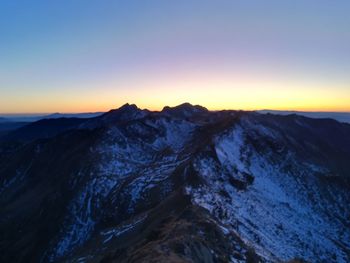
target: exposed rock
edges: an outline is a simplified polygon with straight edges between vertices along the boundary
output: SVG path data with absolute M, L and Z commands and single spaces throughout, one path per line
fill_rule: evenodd
M 350 230 L 350 125 L 328 120 L 317 120 L 296 116 L 279 116 L 233 111 L 211 112 L 202 107 L 186 104 L 156 112 L 138 109 L 136 105 L 127 105 L 98 117 L 77 121 L 68 128 L 60 127 L 51 131 L 50 136 L 42 136 L 55 120 L 45 120 L 45 124 L 33 123 L 37 128 L 26 141 L 4 142 L 0 145 L 0 262 L 281 262 L 291 260 L 295 262 L 349 262 Z

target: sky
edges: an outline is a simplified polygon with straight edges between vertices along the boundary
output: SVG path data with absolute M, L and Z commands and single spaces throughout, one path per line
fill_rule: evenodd
M 116 108 L 127 102 L 136 104 L 140 107 L 157 110 L 166 105 L 173 106 L 185 102 L 203 105 L 212 110 L 225 109 L 243 109 L 247 110 L 266 109 L 321 111 L 350 111 L 350 0 L 285 0 L 240 0 L 138 0 L 112 1 L 68 0 L 38 1 L 0 0 L 0 113 L 95 112 Z

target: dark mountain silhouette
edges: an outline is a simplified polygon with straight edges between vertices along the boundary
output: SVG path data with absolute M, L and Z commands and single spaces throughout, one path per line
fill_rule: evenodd
M 203 107 L 187 104 L 166 108 L 159 112 L 144 110 L 129 104 L 96 117 L 87 119 L 67 118 L 43 120 L 24 126 L 0 138 L 0 262 L 284 262 L 295 259 L 311 262 L 349 262 L 350 232 L 350 125 L 327 119 L 312 119 L 296 115 L 286 116 L 239 111 L 209 111 Z
M 299 115 L 311 118 L 324 119 L 333 119 L 339 121 L 339 122 L 350 123 L 350 112 L 313 112 L 293 111 L 289 111 L 269 110 L 261 110 L 260 113 L 268 114 L 268 113 L 280 115 L 291 115 L 296 114 L 294 115 Z
M 45 115 L 41 118 L 47 119 L 51 119 L 68 118 L 90 118 L 97 117 L 105 113 L 103 112 L 93 112 L 91 113 L 55 113 L 47 115 Z
M 105 113 L 103 112 L 93 112 L 91 113 L 63 113 L 43 114 L 19 114 L 5 115 L 5 118 L 1 117 L 0 118 L 0 123 L 2 118 L 6 120 L 8 123 L 8 121 L 15 122 L 28 122 L 26 123 L 35 122 L 44 119 L 49 119 L 70 118 L 91 118 L 99 116 Z
M 0 123 L 0 138 L 5 135 L 12 131 L 20 128 L 28 124 L 26 123 L 16 122 L 12 122 L 11 121 L 7 122 L 4 122 Z
M 0 141 L 20 141 L 24 142 L 42 138 L 49 138 L 68 130 L 78 128 L 80 124 L 86 122 L 86 119 L 70 118 L 61 118 L 59 119 L 45 119 L 35 122 L 24 125 L 22 124 L 19 128 L 4 136 L 0 137 Z
M 206 108 L 199 105 L 196 105 L 194 106 L 189 103 L 183 103 L 183 104 L 173 107 L 166 106 L 163 108 L 162 113 L 182 118 L 191 117 L 195 115 L 208 113 L 208 111 Z
M 3 123 L 11 121 L 10 120 L 6 118 L 0 117 L 0 123 Z

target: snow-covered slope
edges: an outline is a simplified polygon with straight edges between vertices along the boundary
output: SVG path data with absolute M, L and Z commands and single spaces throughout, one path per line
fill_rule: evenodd
M 238 234 L 243 240 L 255 248 L 256 252 L 263 258 L 269 261 L 287 260 L 295 257 L 302 258 L 310 262 L 348 262 L 350 245 L 349 226 L 350 211 L 348 206 L 349 202 L 349 189 L 340 186 L 323 177 L 334 176 L 328 167 L 305 161 L 299 158 L 296 152 L 292 147 L 286 148 L 283 136 L 280 132 L 254 122 L 249 118 L 244 118 L 231 129 L 216 137 L 212 155 L 199 155 L 194 162 L 195 169 L 205 182 L 205 186 L 196 188 L 188 186 L 187 191 L 192 197 L 193 202 L 208 209 L 226 228 L 227 233 L 233 232 Z M 265 145 L 265 142 L 272 142 L 274 146 Z
M 350 232 L 350 193 L 350 126 L 329 120 L 314 120 L 298 116 L 285 116 L 263 115 L 252 112 L 237 112 L 231 111 L 211 112 L 202 107 L 184 104 L 174 108 L 167 107 L 161 113 L 138 109 L 135 105 L 127 105 L 96 118 L 89 119 L 72 130 L 63 131 L 52 138 L 38 139 L 25 143 L 5 142 L 0 147 L 0 195 L 1 229 L 0 261 L 9 262 L 253 262 L 280 262 L 298 258 L 311 262 L 349 262 Z

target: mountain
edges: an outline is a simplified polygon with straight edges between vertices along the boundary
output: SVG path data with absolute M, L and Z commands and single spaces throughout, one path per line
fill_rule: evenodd
M 90 118 L 97 117 L 105 113 L 103 112 L 95 112 L 91 113 L 55 113 L 48 115 L 41 116 L 43 117 L 42 118 L 46 119 L 50 119 L 67 118 Z
M 0 122 L 0 138 L 8 133 L 12 131 L 20 128 L 26 125 L 27 125 L 27 123 L 17 122 L 13 122 L 9 121 L 7 122 Z
M 208 111 L 206 108 L 199 105 L 196 105 L 194 106 L 189 103 L 183 103 L 183 104 L 173 107 L 165 106 L 162 111 L 162 113 L 169 115 L 178 117 L 182 118 L 191 117 L 195 115 L 205 114 L 209 112 Z
M 129 121 L 142 118 L 146 116 L 149 112 L 148 110 L 142 110 L 138 108 L 135 104 L 130 104 L 126 104 L 117 109 L 112 110 L 102 115 L 101 118 L 97 118 L 98 121 L 102 121 L 103 124 L 108 124 L 118 122 Z
M 85 119 L 71 118 L 60 118 L 58 119 L 43 119 L 36 122 L 30 123 L 19 123 L 22 124 L 18 126 L 18 128 L 4 136 L 0 136 L 0 141 L 19 141 L 23 142 L 27 141 L 31 141 L 35 139 L 46 138 L 54 137 L 56 135 L 69 130 L 76 129 L 83 123 L 87 121 Z
M 5 123 L 10 121 L 10 120 L 6 118 L 0 117 L 0 123 Z
M 26 125 L 26 123 L 20 122 L 15 122 L 10 119 L 6 118 L 0 117 L 0 138 L 5 135 L 11 131 L 15 130 L 25 125 Z
M 350 112 L 312 112 L 292 111 L 287 111 L 269 110 L 261 110 L 260 113 L 268 114 L 269 113 L 273 114 L 286 115 L 290 115 L 294 114 L 303 116 L 311 118 L 325 119 L 325 118 L 337 120 L 337 121 L 346 123 L 350 123 Z
M 3 118 L 7 121 L 18 122 L 27 122 L 27 123 L 31 122 L 35 122 L 44 119 L 49 119 L 70 118 L 91 118 L 99 116 L 105 113 L 103 112 L 95 112 L 91 113 L 61 113 L 45 114 L 23 114 L 25 115 L 19 114 L 5 115 L 6 118 L 4 118 L 0 117 L 0 123 Z
M 287 116 L 239 111 L 209 111 L 203 107 L 186 104 L 156 112 L 140 109 L 135 105 L 125 105 L 95 118 L 44 120 L 22 128 L 9 134 L 0 144 L 0 262 L 299 262 L 350 262 L 350 125 L 329 119 L 313 119 L 296 115 Z

